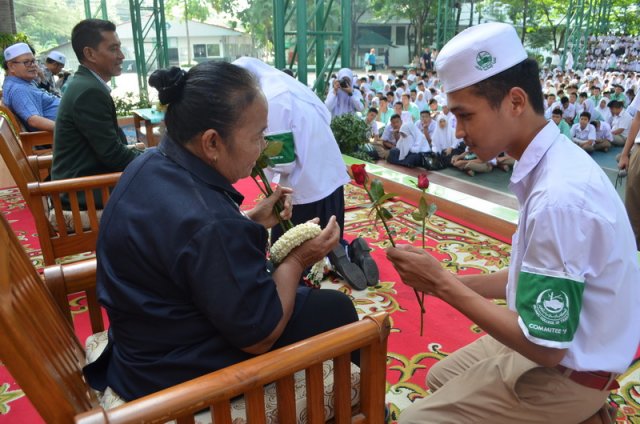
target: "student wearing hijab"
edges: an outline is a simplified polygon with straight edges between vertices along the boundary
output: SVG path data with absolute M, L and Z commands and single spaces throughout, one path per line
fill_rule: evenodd
M 364 106 L 361 92 L 353 87 L 353 72 L 347 68 L 341 68 L 337 75 L 337 79 L 333 80 L 332 86 L 329 90 L 325 103 L 330 112 L 332 117 L 340 116 L 347 113 L 353 113 L 364 110 Z
M 410 168 L 423 165 L 423 157 L 422 153 L 426 153 L 431 150 L 428 142 L 424 135 L 419 131 L 413 123 L 404 123 L 399 130 L 400 136 L 395 148 L 390 149 L 387 159 L 388 163 L 405 166 Z

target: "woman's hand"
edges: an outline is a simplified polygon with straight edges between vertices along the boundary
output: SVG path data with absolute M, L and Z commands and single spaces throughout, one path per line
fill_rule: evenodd
M 338 243 L 340 234 L 340 228 L 336 220 L 335 216 L 332 216 L 326 226 L 318 236 L 305 242 L 301 245 L 293 250 L 284 261 L 294 261 L 304 269 L 314 264 L 324 258 Z M 312 222 L 318 223 L 320 219 L 316 218 Z
M 282 200 L 283 209 L 280 214 L 280 218 L 284 220 L 290 219 L 292 215 L 292 203 L 291 194 L 293 190 L 287 187 L 278 186 L 270 196 L 260 201 L 254 208 L 247 212 L 247 216 L 253 221 L 262 225 L 268 229 L 278 224 L 279 222 L 275 212 L 274 207 L 277 201 Z

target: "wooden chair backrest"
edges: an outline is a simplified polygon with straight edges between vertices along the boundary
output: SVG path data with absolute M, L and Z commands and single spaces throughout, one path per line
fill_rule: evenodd
M 10 120 L 12 122 L 10 122 L 16 134 L 20 132 L 24 131 L 24 127 L 17 117 L 13 112 L 8 106 L 1 102 L 0 103 L 0 112 L 2 112 L 6 114 Z
M 333 422 L 341 424 L 353 422 L 379 424 L 384 423 L 384 409 L 387 341 L 390 325 L 387 313 L 378 313 L 362 320 L 330 331 L 172 387 L 106 411 L 99 407 L 75 417 L 78 424 L 160 422 L 176 419 L 178 423 L 194 423 L 193 414 L 208 407 L 216 424 L 231 424 L 230 400 L 241 395 L 245 396 L 247 423 L 265 423 L 264 385 L 275 382 L 277 389 L 278 421 L 282 423 L 296 423 L 293 381 L 293 373 L 305 369 L 306 377 L 307 423 L 324 423 L 324 389 L 322 371 L 322 361 L 334 358 L 335 415 Z M 360 404 L 355 409 L 351 409 L 350 362 L 349 352 L 357 349 L 361 351 L 360 388 Z
M 38 177 L 32 168 L 27 157 L 11 127 L 11 125 L 6 116 L 0 113 L 0 153 L 9 171 L 17 185 L 24 199 L 29 203 L 29 198 L 27 190 L 27 184 L 38 181 Z
M 40 242 L 45 264 L 53 265 L 57 259 L 76 254 L 95 251 L 97 242 L 99 223 L 98 210 L 95 205 L 98 197 L 105 206 L 110 196 L 110 189 L 115 187 L 122 173 L 111 173 L 71 179 L 42 182 L 31 182 L 27 184 L 27 189 L 30 207 L 36 223 L 36 227 L 39 235 L 49 235 L 44 237 L 40 236 Z M 72 229 L 67 228 L 62 198 L 63 194 L 68 197 L 71 210 L 65 212 L 73 217 Z M 49 219 L 49 212 L 45 205 L 44 199 L 50 199 L 51 212 L 55 214 L 56 225 L 55 230 Z M 78 196 L 81 192 L 85 195 L 87 210 L 81 210 Z
M 90 259 L 64 265 L 59 265 L 49 266 L 44 269 L 44 280 L 47 287 L 60 308 L 65 314 L 68 321 L 73 327 L 73 315 L 69 303 L 68 294 L 83 293 L 86 298 L 86 304 L 89 314 L 92 332 L 97 333 L 105 330 L 102 309 L 98 301 L 96 287 L 96 269 L 97 263 L 95 258 Z
M 21 147 L 6 118 L 0 114 L 0 153 L 30 209 L 35 220 L 45 264 L 53 265 L 57 259 L 85 252 L 95 251 L 99 224 L 96 206 L 96 194 L 101 200 L 105 206 L 111 190 L 116 184 L 121 173 L 102 174 L 93 176 L 46 182 L 40 182 L 24 151 Z M 67 230 L 61 198 L 62 194 L 69 197 L 73 222 L 73 231 Z M 87 204 L 87 211 L 81 211 L 78 201 L 78 193 L 84 193 Z M 56 217 L 56 227 L 52 226 L 49 220 L 49 198 Z M 81 216 L 85 216 L 85 226 Z
M 42 417 L 48 423 L 67 423 L 72 421 L 73 416 L 97 406 L 98 402 L 94 393 L 85 382 L 82 375 L 82 367 L 85 363 L 85 354 L 71 327 L 42 281 L 6 220 L 2 216 L 0 226 L 0 333 L 2 337 L 0 344 L 0 358 Z

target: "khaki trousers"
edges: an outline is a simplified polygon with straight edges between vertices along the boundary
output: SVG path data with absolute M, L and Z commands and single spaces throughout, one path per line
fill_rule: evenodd
M 636 143 L 631 152 L 631 156 L 629 161 L 625 195 L 625 205 L 635 237 L 638 250 L 640 250 L 640 146 Z
M 590 417 L 603 406 L 609 392 L 596 390 L 580 385 L 565 377 L 556 369 L 542 367 L 503 345 L 489 336 L 484 336 L 473 343 L 455 352 L 432 367 L 427 378 L 427 383 L 432 393 L 424 399 L 419 399 L 401 413 L 399 424 L 425 423 L 442 424 L 510 424 L 519 423 L 572 424 L 579 423 Z

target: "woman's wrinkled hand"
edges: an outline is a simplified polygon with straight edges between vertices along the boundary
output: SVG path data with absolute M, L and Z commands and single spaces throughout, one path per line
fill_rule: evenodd
M 340 228 L 336 220 L 335 216 L 332 216 L 326 226 L 318 236 L 305 242 L 290 252 L 285 261 L 294 260 L 304 269 L 323 259 L 338 243 L 340 236 Z M 312 222 L 318 223 L 320 219 L 316 218 Z
M 278 224 L 279 220 L 274 209 L 276 202 L 280 201 L 283 207 L 279 217 L 283 220 L 289 220 L 292 215 L 292 208 L 293 208 L 291 195 L 293 191 L 291 188 L 278 186 L 270 196 L 260 201 L 254 208 L 247 212 L 247 216 L 253 221 L 262 225 L 268 229 Z

